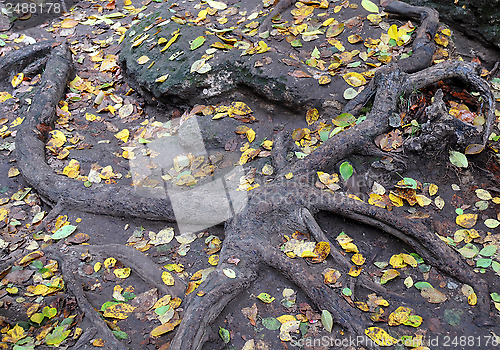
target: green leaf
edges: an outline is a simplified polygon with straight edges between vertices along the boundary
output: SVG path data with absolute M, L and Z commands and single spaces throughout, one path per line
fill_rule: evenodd
M 267 317 L 269 318 L 264 318 L 262 319 L 262 323 L 265 328 L 269 330 L 277 330 L 279 329 L 281 325 L 280 321 L 273 317 Z
M 350 288 L 347 287 L 343 288 L 342 293 L 342 294 L 349 297 L 350 296 L 352 296 L 352 290 Z
M 66 225 L 58 229 L 52 236 L 51 234 L 51 239 L 58 240 L 68 237 L 70 235 L 76 230 L 77 226 L 71 225 Z
M 499 226 L 500 224 L 500 222 L 498 220 L 494 219 L 486 219 L 484 223 L 486 227 L 493 229 Z
M 41 313 L 35 313 L 30 317 L 30 321 L 35 323 L 39 324 L 44 320 L 45 316 Z
M 416 189 L 417 189 L 417 185 L 418 187 L 416 180 L 415 180 L 412 178 L 407 177 L 403 178 L 403 180 L 405 183 L 407 188 Z
M 342 163 L 339 169 L 339 171 L 344 181 L 347 181 L 353 174 L 354 169 L 350 163 L 346 161 Z
M 306 157 L 307 155 L 306 153 L 300 152 L 295 152 L 295 154 L 298 159 L 302 159 Z
M 497 249 L 498 248 L 494 245 L 490 245 L 485 247 L 478 253 L 481 255 L 485 257 L 490 257 L 496 253 Z
M 41 261 L 37 260 L 36 260 L 32 262 L 31 261 L 30 266 L 35 268 L 39 270 L 43 268 L 43 263 Z
M 431 284 L 427 282 L 423 281 L 422 281 L 415 283 L 413 286 L 419 290 L 421 290 L 429 288 L 433 288 Z
M 227 329 L 220 327 L 219 328 L 219 334 L 221 338 L 226 344 L 229 343 L 230 339 L 230 333 Z
M 45 341 L 47 345 L 52 345 L 57 346 L 63 342 L 68 336 L 71 332 L 70 330 L 66 330 L 66 327 L 62 326 L 58 326 L 49 334 L 45 337 Z
M 356 121 L 356 117 L 355 117 L 350 113 L 343 113 L 336 117 L 337 118 L 332 119 L 332 123 L 337 126 L 343 128 L 353 125 Z
M 257 297 L 257 298 L 265 303 L 270 303 L 275 300 L 275 298 L 270 296 L 268 293 L 260 293 Z
M 500 263 L 496 261 L 493 261 L 492 264 L 492 269 L 498 274 L 500 274 Z
M 414 257 L 418 264 L 424 263 L 424 260 L 416 253 L 410 253 L 411 256 Z
M 492 262 L 492 259 L 491 259 L 481 258 L 483 259 L 478 259 L 476 263 L 477 265 L 477 267 L 486 268 L 490 266 Z
M 369 0 L 362 0 L 361 4 L 364 9 L 370 12 L 377 13 L 379 13 L 379 9 L 377 5 L 371 1 Z
M 447 322 L 452 326 L 456 326 L 460 325 L 461 319 L 461 315 L 463 314 L 463 310 L 459 309 L 446 309 L 444 312 L 444 317 Z
M 128 339 L 129 337 L 127 333 L 122 331 L 113 330 L 112 332 L 115 336 L 117 339 L 124 340 Z
M 320 51 L 316 48 L 318 47 L 315 47 L 312 52 L 311 55 L 311 57 L 319 59 L 320 57 Z
M 46 317 L 50 319 L 56 316 L 57 314 L 57 309 L 55 308 L 50 308 L 52 307 L 45 306 L 42 311 L 42 314 Z
M 71 316 L 66 318 L 62 321 L 61 320 L 60 326 L 71 326 L 73 324 L 75 316 Z
M 194 39 L 191 43 L 190 48 L 190 50 L 194 50 L 198 48 L 204 44 L 206 40 L 207 39 L 203 36 L 198 36 L 198 37 Z
M 458 250 L 460 254 L 466 258 L 473 258 L 479 253 L 479 249 L 473 244 L 472 243 L 468 243 L 463 247 Z
M 498 302 L 500 302 L 500 296 L 499 294 L 495 292 L 496 293 L 491 293 L 490 295 L 493 301 Z
M 467 157 L 463 153 L 455 151 L 450 151 L 450 157 L 449 155 L 450 162 L 454 165 L 458 167 L 467 168 L 468 166 L 468 162 Z
M 105 302 L 101 307 L 100 311 L 104 312 L 108 307 L 115 305 L 120 304 L 119 302 Z
M 346 89 L 343 94 L 344 99 L 349 100 L 353 99 L 354 98 L 358 95 L 359 92 L 353 88 L 351 87 L 350 87 Z
M 166 305 L 159 307 L 155 309 L 155 313 L 160 316 L 164 314 L 170 309 L 170 305 Z
M 321 319 L 322 324 L 325 329 L 330 333 L 332 332 L 333 324 L 333 318 L 331 314 L 328 310 L 322 310 Z
M 124 292 L 122 295 L 125 299 L 127 301 L 134 299 L 137 296 L 133 293 L 129 292 Z

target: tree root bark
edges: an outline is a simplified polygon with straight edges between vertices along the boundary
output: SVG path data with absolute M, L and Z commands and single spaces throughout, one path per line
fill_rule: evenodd
M 185 315 L 170 346 L 174 350 L 200 350 L 207 339 L 209 327 L 227 304 L 256 279 L 263 265 L 276 268 L 302 289 L 319 308 L 330 310 L 340 325 L 355 334 L 362 335 L 368 322 L 357 309 L 351 307 L 343 298 L 338 296 L 305 266 L 287 258 L 278 250 L 282 235 L 298 230 L 308 230 L 316 240 L 330 242 L 315 220 L 313 214 L 325 210 L 376 227 L 408 244 L 430 264 L 462 282 L 472 284 L 477 291 L 479 312 L 484 318 L 481 322 L 491 321 L 488 287 L 485 282 L 474 274 L 462 258 L 422 224 L 411 221 L 377 207 L 353 200 L 342 194 L 332 194 L 316 189 L 307 180 L 318 170 L 327 171 L 353 153 L 374 154 L 373 137 L 390 130 L 388 119 L 391 114 L 397 112 L 399 97 L 443 79 L 457 78 L 481 94 L 486 124 L 479 140 L 484 148 L 494 120 L 494 103 L 488 84 L 481 79 L 474 64 L 455 61 L 447 61 L 428 68 L 434 51 L 432 40 L 437 27 L 438 16 L 434 11 L 397 2 L 390 2 L 385 6 L 388 12 L 422 18 L 422 23 L 414 43 L 414 55 L 407 59 L 380 69 L 367 87 L 345 107 L 344 111 L 355 114 L 373 98 L 373 106 L 365 121 L 331 138 L 306 158 L 289 165 L 281 154 L 276 160 L 280 171 L 275 181 L 250 192 L 247 206 L 234 217 L 226 222 L 226 238 L 220 256 L 220 264 L 200 287 L 206 294 L 202 297 L 193 294 L 189 298 Z M 36 67 L 44 62 L 38 60 L 49 53 L 41 83 L 33 102 L 26 112 L 26 120 L 16 137 L 16 145 L 19 167 L 23 175 L 44 201 L 51 205 L 67 206 L 94 213 L 175 221 L 171 198 L 146 198 L 135 192 L 134 188 L 115 185 L 94 185 L 90 188 L 83 188 L 83 184 L 65 177 L 55 175 L 45 159 L 45 131 L 53 125 L 56 105 L 63 96 L 65 86 L 71 74 L 71 56 L 66 46 L 43 43 L 18 52 L 15 60 L 9 56 L 0 60 L 0 78 L 6 79 L 13 72 L 28 66 Z M 47 252 L 58 257 L 68 286 L 72 290 L 84 312 L 90 317 L 96 328 L 115 350 L 124 348 L 89 303 L 70 266 L 77 253 L 87 249 L 103 254 L 110 254 L 125 262 L 147 282 L 156 286 L 165 293 L 181 295 L 180 281 L 174 290 L 161 285 L 161 273 L 147 257 L 131 248 L 112 246 L 97 247 L 82 246 L 69 248 L 67 252 L 49 248 Z M 331 260 L 346 269 L 350 265 L 333 244 L 329 243 L 331 247 Z M 384 293 L 367 275 L 361 275 L 360 282 L 368 288 Z M 236 255 L 241 261 L 237 267 L 228 264 L 227 259 Z M 236 271 L 236 278 L 229 278 L 223 272 L 226 267 Z M 201 193 L 192 201 L 205 201 L 206 194 Z M 284 175 L 291 172 L 294 176 L 292 180 L 286 180 Z

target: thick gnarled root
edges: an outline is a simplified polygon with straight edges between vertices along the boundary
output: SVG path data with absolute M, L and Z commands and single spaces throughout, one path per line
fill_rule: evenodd
M 257 276 L 255 272 L 246 268 L 235 268 L 223 264 L 210 274 L 200 288 L 205 294 L 202 296 L 194 295 L 188 303 L 184 318 L 178 329 L 176 334 L 170 345 L 170 349 L 174 350 L 200 350 L 209 337 L 208 331 L 211 323 L 218 317 L 226 305 L 253 282 Z M 223 273 L 224 268 L 231 268 L 235 273 L 235 277 L 231 278 Z

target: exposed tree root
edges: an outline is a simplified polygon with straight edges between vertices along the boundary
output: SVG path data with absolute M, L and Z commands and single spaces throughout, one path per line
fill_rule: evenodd
M 278 137 L 275 152 L 279 153 L 275 160 L 279 172 L 275 181 L 250 192 L 247 207 L 226 223 L 226 238 L 220 256 L 220 264 L 200 287 L 206 294 L 201 297 L 192 293 L 188 299 L 184 318 L 177 331 L 170 348 L 176 350 L 200 350 L 207 339 L 210 325 L 229 302 L 255 280 L 263 265 L 276 268 L 302 289 L 319 308 L 330 310 L 339 324 L 356 335 L 362 334 L 369 323 L 358 310 L 352 307 L 313 273 L 305 263 L 288 259 L 278 248 L 282 243 L 282 235 L 298 230 L 307 231 L 318 241 L 331 242 L 312 216 L 322 209 L 380 229 L 408 244 L 431 265 L 464 283 L 472 284 L 477 291 L 479 312 L 484 318 L 480 322 L 491 320 L 488 287 L 485 282 L 474 274 L 462 258 L 424 225 L 340 194 L 331 194 L 308 185 L 308 178 L 318 170 L 328 170 L 353 153 L 380 154 L 373 146 L 374 137 L 389 130 L 388 116 L 398 111 L 399 97 L 444 79 L 459 79 L 481 94 L 486 123 L 483 133 L 455 139 L 462 147 L 471 142 L 485 147 L 494 118 L 493 99 L 487 83 L 478 76 L 475 64 L 453 61 L 447 61 L 429 68 L 434 48 L 432 41 L 437 25 L 438 17 L 435 11 L 390 1 L 385 10 L 393 13 L 422 18 L 422 24 L 414 44 L 414 55 L 408 59 L 378 70 L 370 84 L 343 111 L 355 114 L 373 98 L 373 106 L 366 120 L 331 138 L 306 158 L 288 165 L 283 155 L 285 147 L 283 136 Z M 52 44 L 44 43 L 16 53 L 24 59 L 22 64 L 9 56 L 0 61 L 0 78 L 6 78 L 14 71 L 32 65 L 31 71 L 44 62 L 39 59 L 50 51 L 37 95 L 26 113 L 26 120 L 16 137 L 16 145 L 19 167 L 24 177 L 38 192 L 44 201 L 59 208 L 64 206 L 94 213 L 175 221 L 171 198 L 146 198 L 135 192 L 133 187 L 103 184 L 84 189 L 82 183 L 53 173 L 45 158 L 44 143 L 46 136 L 43 132 L 54 123 L 56 105 L 63 96 L 65 86 L 71 74 L 71 56 L 65 44 L 52 48 Z M 94 253 L 112 255 L 122 261 L 148 283 L 156 285 L 163 293 L 182 295 L 181 282 L 177 282 L 175 288 L 167 288 L 161 284 L 161 273 L 148 258 L 133 248 L 110 245 L 101 247 L 88 246 L 72 247 L 65 251 L 49 248 L 47 252 L 58 257 L 67 284 L 77 298 L 80 306 L 93 323 L 99 333 L 113 349 L 124 349 L 88 301 L 74 274 L 74 267 L 78 262 L 77 254 L 88 250 Z M 332 262 L 346 270 L 350 265 L 334 244 L 330 243 Z M 359 284 L 381 293 L 387 293 L 363 273 L 359 278 Z M 443 122 L 443 113 L 436 104 L 433 116 L 430 110 L 430 124 Z M 462 132 L 467 126 L 455 121 L 452 126 L 453 132 Z M 236 255 L 241 261 L 237 267 L 228 264 L 227 259 Z M 226 267 L 236 271 L 236 279 L 228 278 L 223 271 Z M 205 201 L 207 194 L 199 192 L 191 201 Z M 285 180 L 284 174 L 294 173 L 293 179 Z
M 54 249 L 49 249 L 45 251 L 58 260 L 67 288 L 75 295 L 79 307 L 84 315 L 89 318 L 93 326 L 89 329 L 86 329 L 78 342 L 78 348 L 88 346 L 93 337 L 97 335 L 97 338 L 101 338 L 105 343 L 107 349 L 114 350 L 121 350 L 128 349 L 114 335 L 101 317 L 88 300 L 82 287 L 77 278 L 73 275 L 77 273 L 75 266 L 78 266 L 78 261 L 74 262 L 70 254 L 62 254 Z

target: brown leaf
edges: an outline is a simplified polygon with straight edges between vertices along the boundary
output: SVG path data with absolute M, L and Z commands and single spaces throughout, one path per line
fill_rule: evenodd
M 250 307 L 244 308 L 241 310 L 243 314 L 244 315 L 249 319 L 251 324 L 254 326 L 256 325 L 256 318 L 258 310 L 257 307 L 256 303 L 255 303 Z
M 305 72 L 300 70 L 296 70 L 292 72 L 287 73 L 289 74 L 288 75 L 298 78 L 311 78 L 312 76 Z

